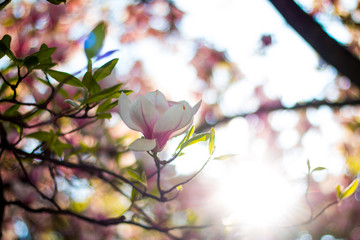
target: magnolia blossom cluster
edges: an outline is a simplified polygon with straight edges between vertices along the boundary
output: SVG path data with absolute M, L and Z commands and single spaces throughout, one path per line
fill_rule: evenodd
M 157 90 L 138 97 L 132 102 L 127 96 L 126 94 L 122 93 L 119 99 L 120 116 L 124 122 L 129 128 L 142 133 L 144 137 L 135 140 L 129 147 L 132 151 L 149 151 L 158 152 L 162 151 L 168 140 L 186 131 L 193 123 L 194 116 L 200 107 L 201 101 L 199 101 L 193 108 L 185 101 L 175 102 L 166 100 L 164 95 L 159 91 Z

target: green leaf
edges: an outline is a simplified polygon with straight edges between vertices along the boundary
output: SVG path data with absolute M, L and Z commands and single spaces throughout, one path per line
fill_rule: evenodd
M 193 125 L 181 141 L 178 146 L 176 150 L 176 152 L 179 148 L 180 150 L 181 145 L 190 138 L 193 134 L 195 129 L 194 125 Z
M 340 185 L 337 185 L 336 190 L 337 201 L 338 200 L 340 202 L 342 198 L 342 193 Z
M 5 0 L 4 2 L 0 3 L 0 10 L 1 10 L 12 1 L 10 0 Z
M 128 175 L 132 178 L 145 186 L 147 186 L 146 176 L 145 175 L 144 173 L 140 176 L 135 170 L 128 168 L 127 167 L 126 171 Z M 145 176 L 145 178 L 143 177 Z
M 65 5 L 66 1 L 67 0 L 46 0 L 49 2 L 53 4 L 58 5 L 62 3 L 64 3 Z
M 33 138 L 39 140 L 39 141 L 48 142 L 52 141 L 53 137 L 54 139 L 54 134 L 55 133 L 51 132 L 37 131 L 39 132 L 35 132 L 27 135 L 24 137 Z
M 316 171 L 326 170 L 326 168 L 324 167 L 316 167 L 315 169 L 311 170 L 311 174 L 312 173 Z
M 206 141 L 210 138 L 212 134 L 210 133 L 201 133 L 203 134 L 199 134 L 194 136 L 190 139 L 186 141 L 181 145 L 180 150 L 180 151 L 186 147 L 187 147 L 201 141 Z
M 36 69 L 40 69 L 45 70 L 50 68 L 56 65 L 56 64 L 52 62 L 52 57 L 51 59 L 52 54 L 56 51 L 56 47 L 50 48 L 45 44 L 42 44 L 39 51 L 32 54 L 31 56 L 33 57 L 37 57 L 39 62 L 40 63 L 33 68 Z
M 61 83 L 71 85 L 76 87 L 80 87 L 84 88 L 85 87 L 83 83 L 78 79 L 72 75 L 67 73 L 54 70 L 46 70 L 47 75 L 48 74 L 57 81 Z
M 74 107 L 77 108 L 79 107 L 79 104 L 74 101 L 70 99 L 65 99 L 64 102 L 69 104 Z
M 136 202 L 134 201 L 138 200 L 142 198 L 142 194 L 133 187 L 131 192 L 131 196 L 130 198 L 131 202 Z
M 118 61 L 117 57 L 116 59 L 113 59 L 103 65 L 98 69 L 95 71 L 94 75 L 94 79 L 97 81 L 99 81 L 103 79 L 109 75 L 110 75 L 113 69 L 117 63 Z
M 32 55 L 28 56 L 24 59 L 24 63 L 27 68 L 30 68 L 36 66 L 39 62 L 39 61 L 38 57 L 34 56 L 35 55 Z
M 109 99 L 107 100 L 98 107 L 96 112 L 99 113 L 105 112 L 112 109 L 118 105 L 118 100 L 117 100 L 113 102 L 111 102 L 111 99 Z
M 101 87 L 100 86 L 95 80 L 91 73 L 92 72 L 87 71 L 84 76 L 82 80 L 83 85 L 84 84 L 91 94 L 95 94 L 101 91 Z
M 121 91 L 119 91 L 119 90 L 122 85 L 123 84 L 118 84 L 103 90 L 91 96 L 84 100 L 84 104 L 88 103 L 88 104 L 101 101 L 107 98 L 112 98 L 119 97 Z M 115 95 L 113 95 L 117 93 L 119 94 Z
M 347 188 L 346 187 L 342 193 L 342 199 L 348 198 L 349 197 L 354 194 L 358 186 L 358 180 L 357 178 L 351 182 Z
M 62 156 L 63 153 L 65 149 L 71 148 L 72 146 L 72 145 L 65 143 L 61 142 L 60 140 L 56 139 L 54 143 L 51 146 L 51 147 L 55 152 L 58 156 Z
M 7 55 L 13 62 L 17 64 L 18 63 L 18 59 L 15 56 L 10 49 L 11 37 L 7 34 L 3 36 L 3 37 L 0 41 L 0 57 L 4 57 L 2 56 Z
M 18 112 L 18 110 L 20 106 L 20 104 L 15 104 L 13 105 L 7 109 L 4 113 L 4 116 L 11 117 L 22 115 Z
M 211 128 L 210 134 L 211 133 L 209 144 L 209 154 L 212 155 L 215 149 L 215 132 L 214 128 Z
M 310 162 L 308 158 L 307 161 L 308 174 L 310 174 L 311 170 Z
M 85 51 L 86 55 L 89 60 L 93 57 L 94 57 L 98 54 L 102 47 L 105 36 L 106 23 L 102 22 L 98 24 L 89 35 L 85 41 L 84 46 Z
M 213 160 L 219 160 L 223 161 L 221 160 L 226 160 L 234 158 L 234 157 L 238 155 L 236 154 L 225 154 L 227 155 L 223 155 L 213 158 Z
M 97 118 L 98 119 L 109 119 L 113 116 L 109 113 L 102 113 L 98 115 Z

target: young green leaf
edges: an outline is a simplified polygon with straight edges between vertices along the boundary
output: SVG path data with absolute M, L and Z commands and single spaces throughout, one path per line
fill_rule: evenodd
M 187 147 L 201 141 L 206 141 L 210 138 L 212 134 L 210 133 L 201 133 L 203 134 L 199 134 L 194 136 L 190 139 L 186 141 L 181 145 L 180 150 L 180 151 L 186 147 Z
M 111 99 L 108 99 L 100 105 L 99 106 L 97 109 L 96 113 L 100 113 L 105 112 L 112 109 L 118 105 L 118 100 L 117 100 L 113 102 L 111 102 Z
M 195 128 L 194 125 L 193 125 L 184 137 L 180 142 L 176 150 L 176 152 L 179 148 L 180 150 L 181 145 L 191 137 L 194 132 Z
M 324 167 L 316 167 L 315 169 L 311 170 L 311 174 L 312 173 L 316 171 L 326 170 L 326 168 Z
M 86 99 L 85 98 L 84 104 L 89 103 L 91 103 L 98 102 L 110 97 L 119 97 L 117 96 L 113 96 L 114 94 L 119 93 L 119 90 L 122 85 L 123 84 L 118 84 L 108 88 L 107 88 L 91 96 Z
M 127 167 L 126 171 L 129 176 L 140 183 L 141 183 L 145 186 L 147 186 L 146 178 L 146 176 L 144 180 L 144 177 L 139 175 L 135 170 L 128 168 Z
M 225 154 L 227 155 L 223 155 L 213 158 L 213 160 L 222 160 L 220 161 L 225 160 L 226 160 L 234 158 L 237 154 Z
M 95 80 L 91 73 L 92 72 L 87 71 L 84 76 L 82 80 L 83 85 L 84 84 L 91 94 L 95 94 L 101 91 L 101 87 L 100 86 Z
M 348 198 L 349 197 L 354 194 L 358 186 L 358 180 L 357 178 L 351 182 L 347 188 L 346 187 L 342 193 L 342 199 Z
M 337 185 L 336 190 L 336 194 L 338 202 L 340 202 L 342 199 L 342 193 L 340 185 Z
M 71 85 L 76 87 L 80 87 L 84 88 L 85 87 L 83 83 L 78 79 L 72 75 L 64 72 L 53 70 L 46 70 L 47 75 L 48 74 L 57 81 L 61 83 Z
M 99 81 L 103 79 L 109 75 L 110 75 L 113 69 L 117 63 L 118 61 L 117 57 L 116 59 L 113 59 L 103 65 L 98 69 L 94 72 L 94 77 L 95 81 Z
M 106 24 L 103 22 L 102 22 L 98 24 L 89 35 L 85 41 L 84 46 L 85 51 L 86 55 L 89 60 L 94 57 L 98 54 L 102 47 L 105 36 Z
M 214 128 L 211 128 L 209 146 L 209 154 L 212 155 L 215 149 L 215 132 Z

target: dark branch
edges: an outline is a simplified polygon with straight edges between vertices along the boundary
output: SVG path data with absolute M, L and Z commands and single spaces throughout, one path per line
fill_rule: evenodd
M 360 60 L 344 47 L 326 33 L 320 24 L 317 23 L 311 16 L 306 13 L 292 0 L 269 0 L 273 5 L 285 19 L 289 25 L 313 47 L 325 61 L 336 68 L 338 72 L 349 78 L 354 85 L 360 88 Z
M 197 133 L 202 132 L 215 126 L 219 124 L 223 124 L 228 122 L 235 118 L 241 117 L 245 117 L 249 115 L 266 113 L 279 110 L 296 110 L 309 108 L 313 107 L 316 108 L 322 106 L 328 106 L 334 108 L 339 108 L 345 106 L 349 106 L 360 105 L 360 99 L 350 99 L 340 102 L 330 102 L 325 100 L 323 101 L 316 101 L 316 100 L 309 102 L 302 103 L 298 103 L 293 106 L 290 107 L 286 107 L 281 104 L 267 105 L 259 107 L 256 111 L 252 112 L 242 113 L 231 116 L 225 116 L 216 120 L 215 122 L 211 124 L 207 123 L 204 123 L 197 127 L 196 131 Z

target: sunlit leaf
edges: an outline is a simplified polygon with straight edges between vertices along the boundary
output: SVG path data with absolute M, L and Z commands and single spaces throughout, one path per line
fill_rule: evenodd
M 326 170 L 326 168 L 324 167 L 316 167 L 315 169 L 311 170 L 311 174 L 312 173 L 316 171 Z
M 336 190 L 337 201 L 338 200 L 340 202 L 342 198 L 342 194 L 340 185 L 337 185 Z
M 193 125 L 181 141 L 178 146 L 176 150 L 180 149 L 181 145 L 190 138 L 193 134 L 195 129 L 194 125 Z
M 118 61 L 117 57 L 116 59 L 113 59 L 103 65 L 98 69 L 95 72 L 93 78 L 94 76 L 95 81 L 99 81 L 103 79 L 109 75 L 110 75 L 113 69 L 117 63 Z
M 105 36 L 106 23 L 102 22 L 98 24 L 88 36 L 86 40 L 85 41 L 84 47 L 87 58 L 90 59 L 96 56 L 101 49 L 102 47 Z
M 53 70 L 47 70 L 46 73 L 48 74 L 58 82 L 70 85 L 77 87 L 81 87 L 83 88 L 85 87 L 83 83 L 78 79 L 72 75 L 64 72 Z
M 206 141 L 210 138 L 212 134 L 210 133 L 201 133 L 203 134 L 199 134 L 194 136 L 190 139 L 186 141 L 181 145 L 180 150 L 184 149 L 184 148 L 194 144 L 202 141 Z
M 353 194 L 354 194 L 358 186 L 358 180 L 357 178 L 351 182 L 348 187 L 346 187 L 342 193 L 342 199 L 348 198 L 349 197 Z
M 307 164 L 308 172 L 310 175 L 311 168 L 309 159 L 307 159 Z
M 210 134 L 211 133 L 210 137 L 209 146 L 209 153 L 210 155 L 213 154 L 213 153 L 215 149 L 215 132 L 214 128 L 211 128 Z
M 129 168 L 127 169 L 126 170 L 127 174 L 132 178 L 140 183 L 141 183 L 145 186 L 147 186 L 147 182 L 146 177 L 144 173 L 141 175 L 140 175 L 134 170 Z
M 237 154 L 225 154 L 227 155 L 223 155 L 213 158 L 213 160 L 226 160 L 234 158 Z

